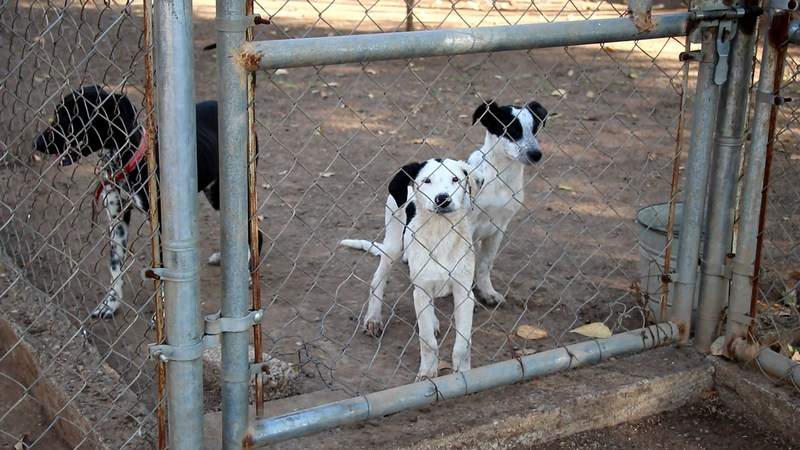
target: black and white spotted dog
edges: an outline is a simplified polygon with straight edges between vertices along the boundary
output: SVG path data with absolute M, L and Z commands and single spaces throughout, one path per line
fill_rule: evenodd
M 501 106 L 491 100 L 478 106 L 473 114 L 472 122 L 481 124 L 485 129 L 484 144 L 469 156 L 470 175 L 482 181 L 482 186 L 475 196 L 469 220 L 472 225 L 473 237 L 476 249 L 475 285 L 473 289 L 476 299 L 489 306 L 493 306 L 506 302 L 504 296 L 495 290 L 490 279 L 496 257 L 509 224 L 524 204 L 524 169 L 542 159 L 541 148 L 536 136 L 545 124 L 548 112 L 540 103 L 533 101 L 521 106 L 508 105 Z M 385 237 L 383 243 L 360 239 L 346 239 L 341 241 L 340 245 L 365 251 L 377 256 L 382 256 L 382 264 L 391 267 L 389 262 L 405 257 L 403 245 L 395 245 L 403 242 L 402 236 L 405 231 L 405 221 L 413 217 L 415 209 L 413 203 L 403 206 L 406 196 L 402 194 L 402 202 L 394 196 L 388 196 L 385 211 Z M 383 331 L 382 308 L 388 270 L 377 270 L 372 280 L 367 311 L 363 324 L 365 333 L 378 337 Z M 407 207 L 408 212 L 400 211 L 408 218 L 398 218 L 397 211 Z
M 39 152 L 59 156 L 61 166 L 68 166 L 91 154 L 100 152 L 104 177 L 95 191 L 95 202 L 101 202 L 111 224 L 109 231 L 111 242 L 109 265 L 112 280 L 110 288 L 102 301 L 92 312 L 92 317 L 111 318 L 121 305 L 123 294 L 123 267 L 127 249 L 128 230 L 133 207 L 147 211 L 150 201 L 146 187 L 147 173 L 146 149 L 147 143 L 144 128 L 137 122 L 137 110 L 125 95 L 108 92 L 97 86 L 85 86 L 65 96 L 57 106 L 48 128 L 35 139 L 34 148 Z M 196 103 L 196 127 L 198 186 L 216 211 L 220 209 L 218 133 L 218 108 L 216 100 Z M 209 260 L 210 264 L 219 263 L 219 254 L 215 253 Z

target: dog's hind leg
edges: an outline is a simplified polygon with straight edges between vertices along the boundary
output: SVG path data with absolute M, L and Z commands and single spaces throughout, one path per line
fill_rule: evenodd
M 438 345 L 434 327 L 435 315 L 433 300 L 429 294 L 419 287 L 415 287 L 413 292 L 415 312 L 416 312 L 420 341 L 420 365 L 416 380 L 417 381 L 427 378 L 433 378 L 437 376 L 438 372 Z
M 386 235 L 382 244 L 382 250 L 378 267 L 371 281 L 367 312 L 364 321 L 364 331 L 371 336 L 377 337 L 381 335 L 383 331 L 382 310 L 385 289 L 393 263 L 401 257 L 403 250 L 403 232 L 405 225 L 405 213 L 402 209 L 398 209 L 393 199 L 389 197 L 385 210 Z
M 111 277 L 111 287 L 103 300 L 91 313 L 93 318 L 101 317 L 105 319 L 111 318 L 120 306 L 123 296 L 123 265 L 127 248 L 128 233 L 131 215 L 131 207 L 122 207 L 122 199 L 119 191 L 115 188 L 108 186 L 103 190 L 104 205 L 111 222 L 109 232 L 111 243 L 110 247 L 109 266 Z
M 504 296 L 496 291 L 492 286 L 491 275 L 495 259 L 499 250 L 505 232 L 499 230 L 488 236 L 480 242 L 480 247 L 477 256 L 476 278 L 475 295 L 477 300 L 489 306 L 494 306 L 505 302 Z
M 471 338 L 474 303 L 474 299 L 468 286 L 465 287 L 458 284 L 453 287 L 454 311 L 454 317 L 456 333 L 452 356 L 453 370 L 456 372 L 470 370 L 471 366 Z

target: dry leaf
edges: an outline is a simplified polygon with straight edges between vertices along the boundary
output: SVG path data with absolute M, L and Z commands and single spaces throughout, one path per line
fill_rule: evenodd
M 275 69 L 274 75 L 286 75 L 288 74 L 288 70 L 284 69 L 277 69 L 276 71 Z
M 288 172 L 288 170 L 284 170 L 280 172 L 277 174 L 280 176 L 286 175 Z
M 422 144 L 426 141 L 425 140 L 424 138 L 416 138 L 418 139 L 414 139 L 409 143 L 414 144 Z
M 571 186 L 563 184 L 559 184 L 558 187 L 559 190 L 567 191 L 569 192 L 573 192 L 574 190 Z
M 377 75 L 377 71 L 373 69 L 369 68 L 368 68 L 364 71 L 369 75 Z
M 789 158 L 791 160 L 800 160 L 800 154 L 791 154 Z
M 596 322 L 587 324 L 571 330 L 571 332 L 582 335 L 587 337 L 598 338 L 608 338 L 612 336 L 612 332 L 604 323 L 600 322 Z
M 628 73 L 628 77 L 632 79 L 637 79 L 639 76 L 637 72 L 633 72 Z
M 337 82 L 332 81 L 332 82 L 325 83 L 327 87 L 338 87 L 339 85 L 339 83 Z
M 574 70 L 570 69 L 571 70 L 568 70 L 567 74 L 569 77 L 573 77 L 574 75 Z
M 448 362 L 445 360 L 439 360 L 438 364 L 438 368 L 439 372 L 446 371 L 452 371 L 452 365 Z
M 541 328 L 535 326 L 529 325 L 521 325 L 516 332 L 517 336 L 529 340 L 535 340 L 544 338 L 548 336 L 548 332 Z
M 589 90 L 590 91 L 587 91 L 585 95 L 586 95 L 587 98 L 591 98 L 590 99 L 595 97 L 595 93 L 593 91 Z
M 725 336 L 720 336 L 710 345 L 710 353 L 715 356 L 721 356 L 725 354 L 724 343 L 725 345 Z
M 657 157 L 657 155 L 655 153 L 651 152 L 649 152 L 647 156 L 647 159 L 650 161 L 654 161 Z
M 336 172 L 322 172 L 318 175 L 323 178 L 328 178 L 336 174 L 334 173 Z
M 798 351 L 794 353 L 791 359 L 796 362 L 800 363 L 800 351 Z
M 554 89 L 550 94 L 551 96 L 560 97 L 566 97 L 567 93 L 568 92 L 564 89 Z

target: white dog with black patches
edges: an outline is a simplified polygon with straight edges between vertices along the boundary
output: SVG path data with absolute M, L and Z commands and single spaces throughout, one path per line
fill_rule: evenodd
M 523 106 L 499 106 L 493 100 L 480 105 L 473 113 L 473 124 L 480 122 L 486 130 L 483 146 L 469 156 L 470 175 L 483 181 L 482 187 L 474 196 L 473 207 L 468 219 L 473 231 L 472 238 L 477 249 L 474 293 L 477 300 L 491 307 L 505 302 L 504 296 L 495 290 L 491 281 L 491 274 L 497 254 L 508 226 L 512 219 L 522 207 L 524 198 L 524 168 L 539 161 L 542 155 L 536 135 L 546 122 L 547 110 L 535 100 Z M 362 250 L 381 257 L 380 265 L 372 280 L 367 313 L 364 320 L 364 329 L 369 335 L 378 336 L 384 331 L 381 311 L 388 272 L 393 261 L 403 256 L 405 221 L 395 217 L 394 213 L 403 202 L 396 201 L 396 196 L 387 198 L 386 209 L 385 237 L 382 243 L 365 240 L 342 240 L 341 245 Z M 412 215 L 414 206 L 413 201 L 405 209 Z
M 407 164 L 391 179 L 386 206 L 386 218 L 387 234 L 382 246 L 384 250 L 377 270 L 373 278 L 374 293 L 382 295 L 391 266 L 404 253 L 408 261 L 413 287 L 413 297 L 419 331 L 421 360 L 417 379 L 436 377 L 438 370 L 438 348 L 437 337 L 439 326 L 433 303 L 435 298 L 453 294 L 456 337 L 452 357 L 454 371 L 470 370 L 470 342 L 474 301 L 472 294 L 475 260 L 472 242 L 473 229 L 469 219 L 472 208 L 472 196 L 480 189 L 480 180 L 470 174 L 471 168 L 463 161 L 433 159 L 424 162 Z

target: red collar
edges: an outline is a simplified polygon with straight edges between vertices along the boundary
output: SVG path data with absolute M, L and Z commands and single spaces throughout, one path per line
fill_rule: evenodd
M 146 154 L 147 148 L 147 135 L 146 131 L 143 127 L 141 130 L 141 135 L 139 144 L 131 159 L 125 164 L 122 170 L 122 174 L 131 173 L 136 167 Z
M 95 191 L 95 202 L 98 202 L 105 186 L 111 183 L 115 183 L 134 171 L 139 163 L 143 159 L 147 152 L 147 134 L 145 129 L 141 127 L 141 135 L 139 144 L 133 155 L 123 167 L 123 168 L 107 177 L 101 178 Z

